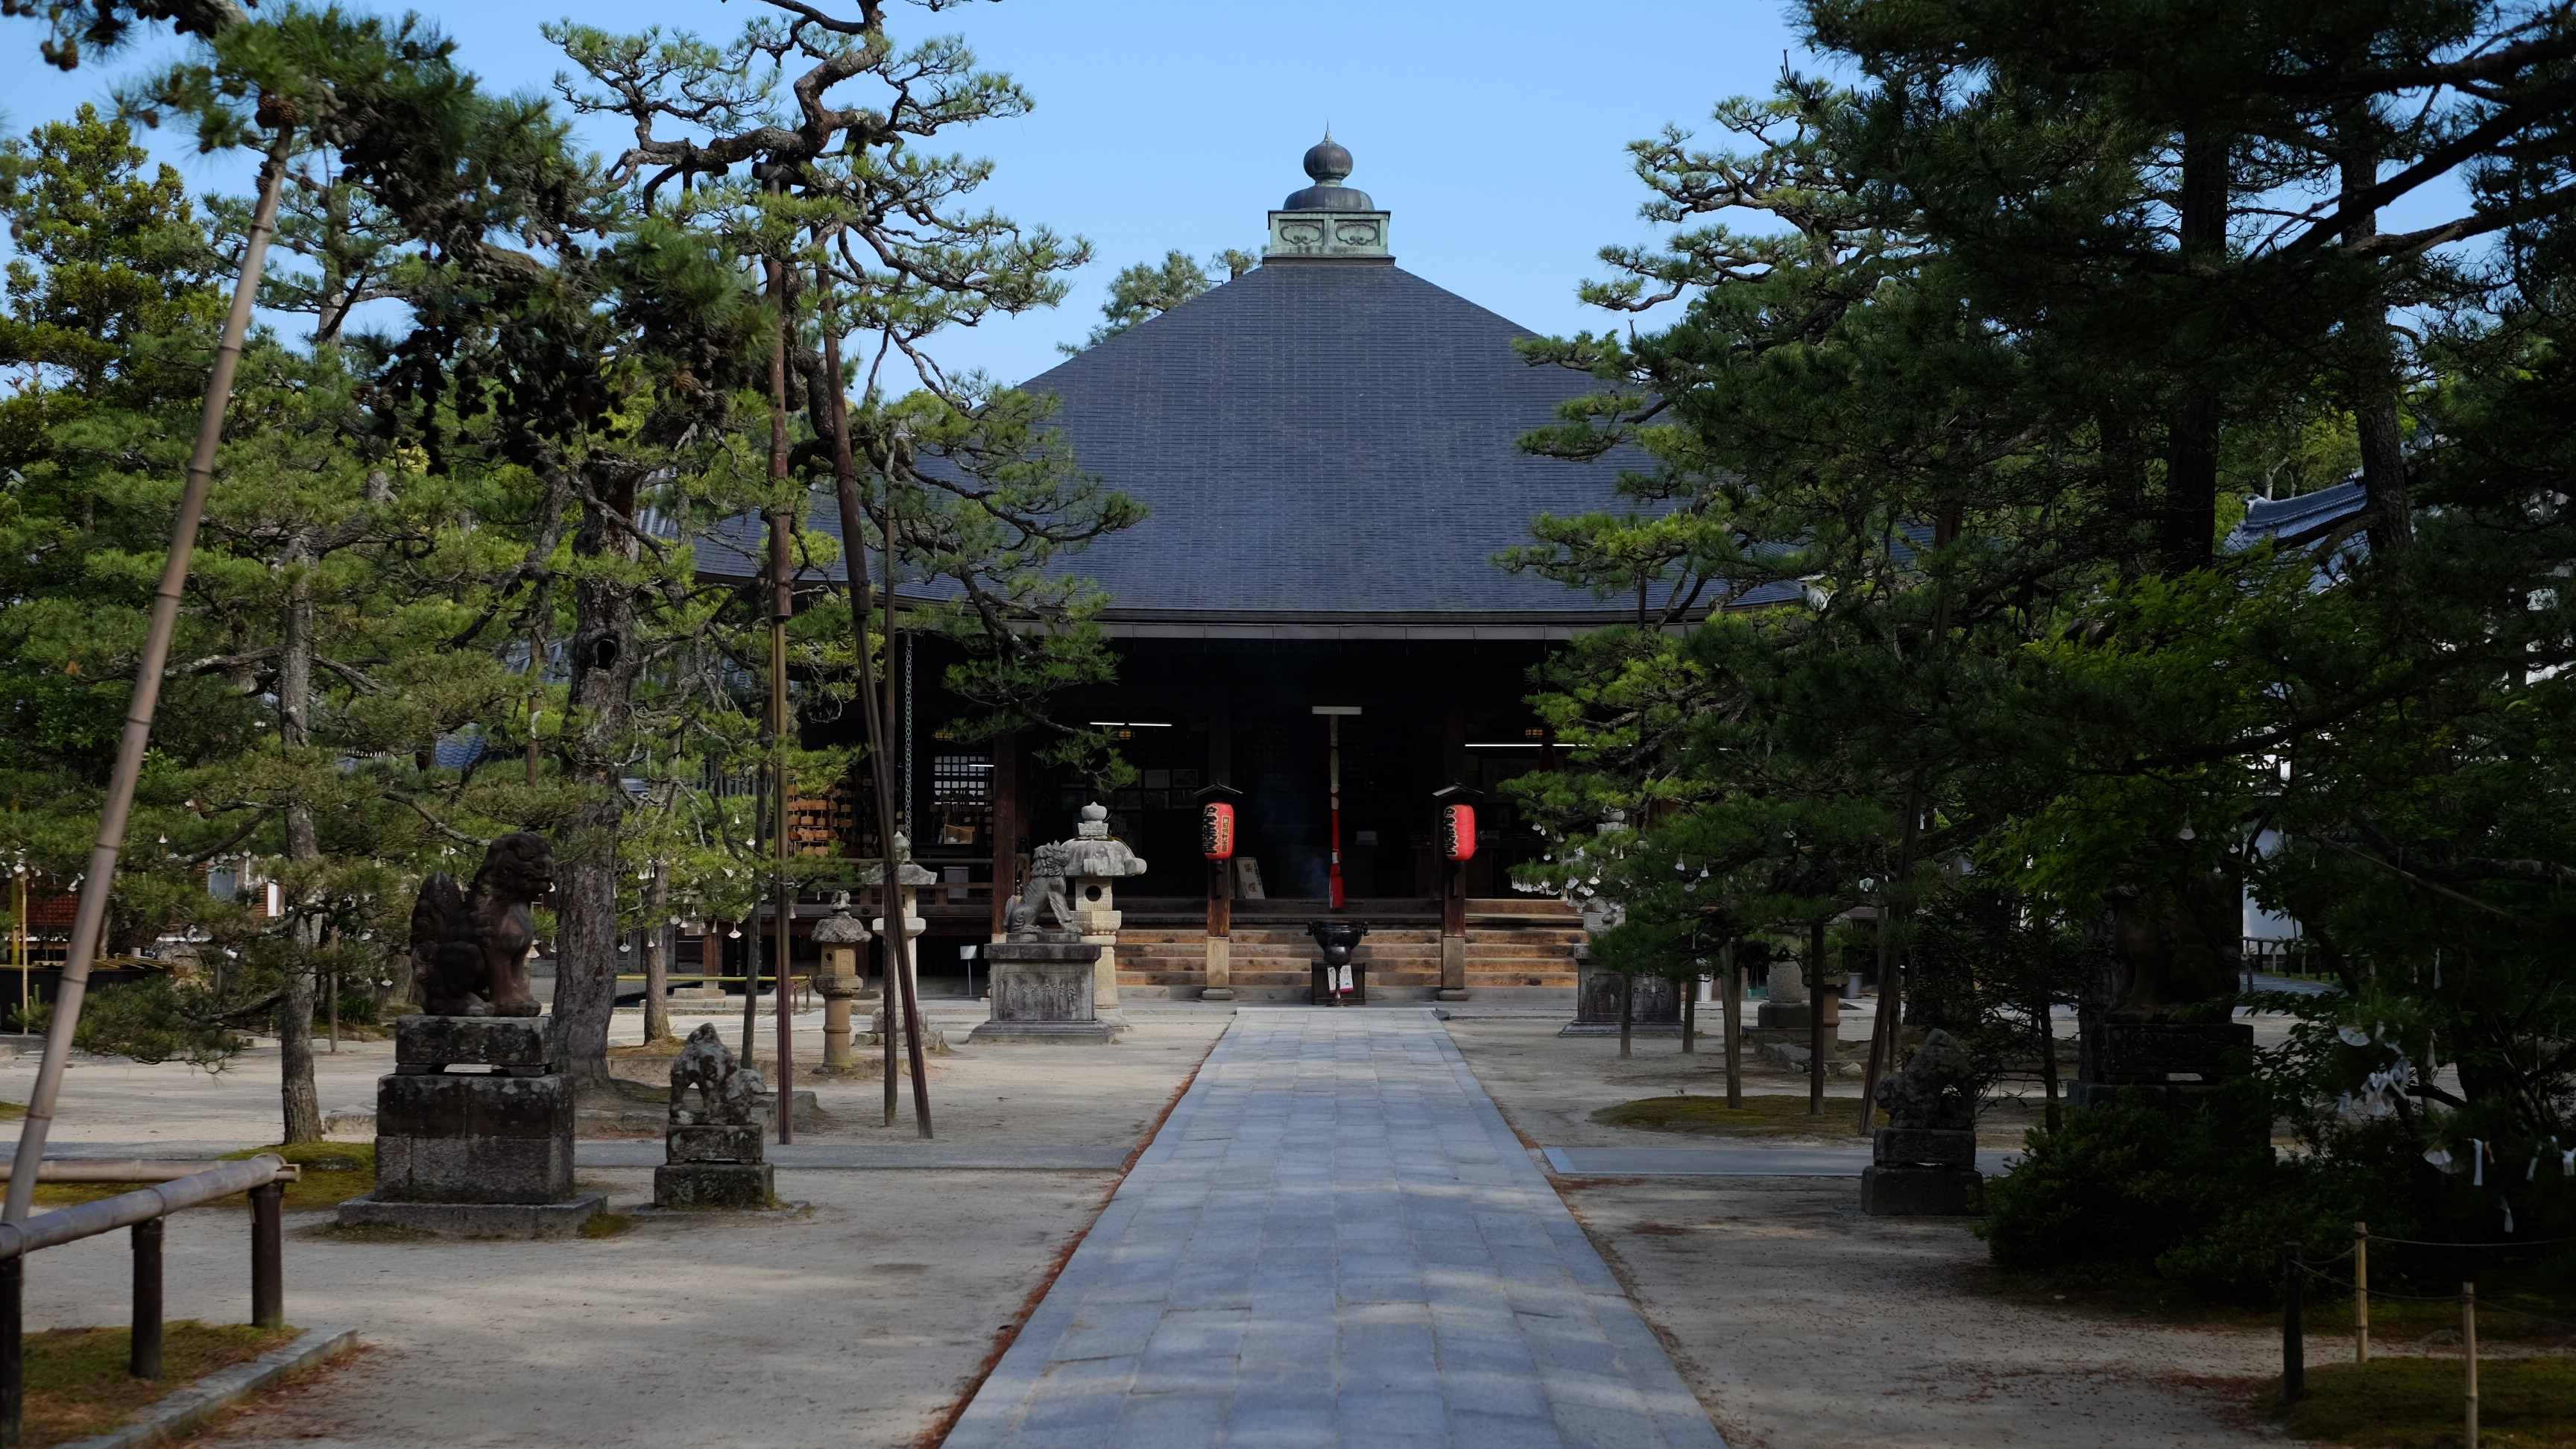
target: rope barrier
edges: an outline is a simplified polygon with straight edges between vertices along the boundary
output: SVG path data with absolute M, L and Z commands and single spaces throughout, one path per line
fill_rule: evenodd
M 2483 1307 L 2483 1311 L 2503 1313 L 2576 1333 L 2576 1322 L 2506 1307 L 2489 1300 Z M 2444 1295 L 2416 1295 L 2373 1287 L 2366 1295 L 2372 1300 L 2395 1300 L 2436 1303 L 2455 1303 L 2461 1301 L 2463 1295 L 2456 1293 Z M 2320 1272 L 2310 1262 L 2302 1261 L 2295 1265 L 2310 1277 L 2356 1293 L 2360 1291 L 2355 1280 Z
M 2482 1312 L 2501 1313 L 2568 1332 L 2576 1332 L 2576 1322 L 2533 1313 L 2527 1311 L 2504 1307 L 2490 1301 L 2482 1304 Z
M 2576 1242 L 2576 1236 L 2547 1239 L 2481 1243 L 2452 1243 L 2399 1239 L 2373 1234 L 2369 1240 L 2374 1246 L 2386 1244 L 2456 1249 L 2496 1249 L 2541 1247 Z

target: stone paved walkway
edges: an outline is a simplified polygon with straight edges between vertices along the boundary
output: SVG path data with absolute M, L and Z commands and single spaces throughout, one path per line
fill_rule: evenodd
M 1725 1449 L 1665 1352 L 1429 1011 L 1245 1009 L 946 1441 L 947 1449 L 1199 1446 L 1599 1446 L 1603 1449 Z

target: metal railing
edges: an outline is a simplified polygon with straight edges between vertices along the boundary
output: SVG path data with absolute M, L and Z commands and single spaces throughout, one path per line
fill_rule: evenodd
M 300 1179 L 300 1168 L 265 1153 L 212 1166 L 134 1161 L 43 1161 L 37 1166 L 37 1181 L 167 1181 L 93 1202 L 66 1207 L 0 1225 L 0 1446 L 22 1443 L 24 1410 L 23 1299 L 26 1257 L 34 1252 L 100 1235 L 121 1227 L 130 1228 L 133 1263 L 130 1375 L 154 1379 L 162 1373 L 162 1228 L 169 1214 L 247 1192 L 252 1210 L 252 1325 L 269 1329 L 283 1329 L 282 1202 L 285 1184 Z

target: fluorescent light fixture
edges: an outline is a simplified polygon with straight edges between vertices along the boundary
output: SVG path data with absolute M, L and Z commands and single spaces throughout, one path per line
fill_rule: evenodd
M 1359 716 L 1363 708 L 1356 706 L 1318 705 L 1312 707 L 1312 713 L 1319 716 Z
M 1549 747 L 1546 741 L 1508 741 L 1506 742 L 1466 742 L 1464 748 L 1470 749 L 1511 750 L 1536 750 Z
M 1091 721 L 1087 723 L 1092 727 L 1113 728 L 1169 728 L 1174 726 L 1169 722 L 1129 721 Z

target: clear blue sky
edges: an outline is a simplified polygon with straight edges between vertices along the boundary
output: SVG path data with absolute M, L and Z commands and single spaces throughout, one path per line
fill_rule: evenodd
M 957 133 L 957 149 L 992 156 L 1000 168 L 985 197 L 1001 212 L 1093 239 L 1098 253 L 1063 308 L 954 335 L 937 350 L 944 362 L 1021 381 L 1059 360 L 1053 346 L 1088 332 L 1114 270 L 1178 247 L 1201 257 L 1223 246 L 1258 250 L 1268 209 L 1305 182 L 1298 160 L 1327 124 L 1355 156 L 1354 184 L 1390 211 L 1398 265 L 1543 333 L 1610 324 L 1572 299 L 1601 245 L 1647 237 L 1623 144 L 1673 122 L 1696 127 L 1721 96 L 1767 90 L 1795 43 L 1781 0 L 1591 0 L 1586 5 L 1397 0 L 1205 5 L 1173 0 L 1007 0 L 930 13 L 905 5 L 893 9 L 898 38 L 963 33 L 985 66 L 1012 74 L 1036 97 L 1032 115 Z M 760 6 L 709 0 L 475 0 L 426 9 L 460 44 L 459 57 L 498 90 L 543 88 L 561 63 L 536 27 L 563 16 L 614 30 L 694 29 L 712 39 L 731 35 Z M 0 20 L 0 108 L 12 133 L 98 98 L 166 44 L 63 75 L 38 60 L 34 22 Z M 195 186 L 247 191 L 250 157 L 185 157 L 163 146 Z M 598 127 L 586 133 L 602 149 L 619 139 Z

